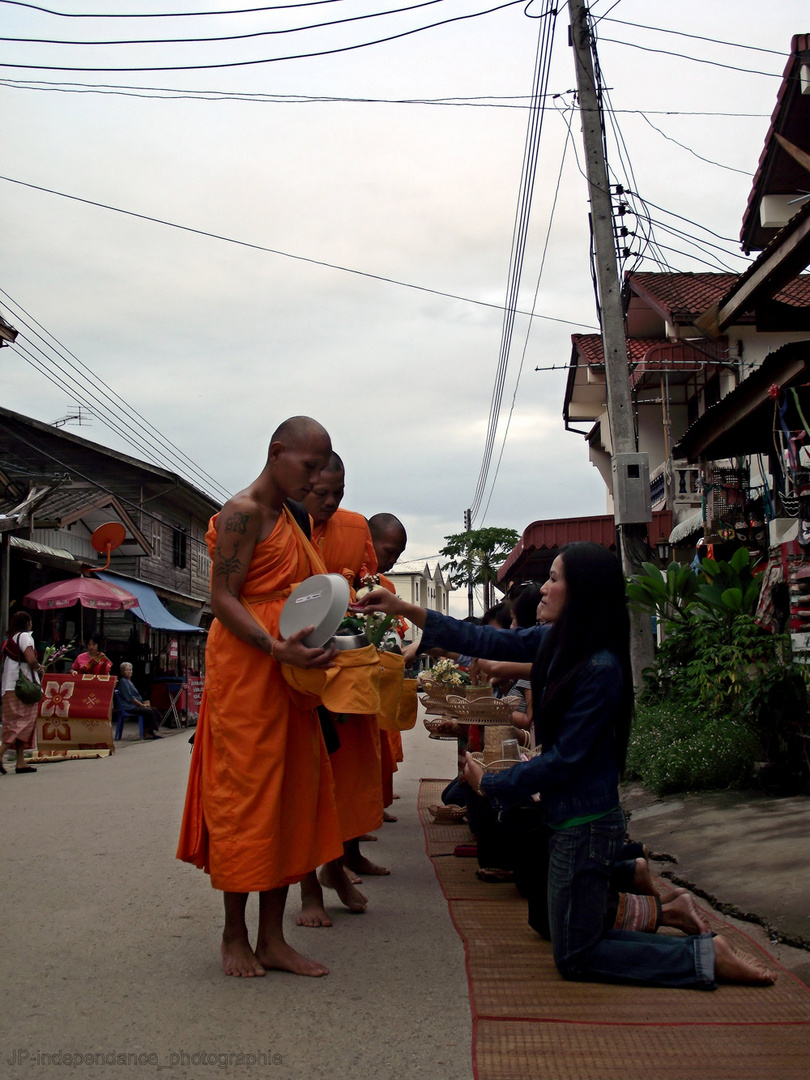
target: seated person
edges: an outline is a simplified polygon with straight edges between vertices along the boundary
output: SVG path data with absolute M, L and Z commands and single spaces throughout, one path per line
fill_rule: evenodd
M 130 711 L 143 716 L 144 724 L 144 736 L 153 739 L 163 738 L 156 732 L 161 722 L 160 713 L 150 705 L 149 700 L 143 700 L 131 680 L 133 670 L 131 662 L 122 662 L 119 669 L 120 673 L 116 689 L 120 700 Z
M 101 640 L 99 635 L 93 633 L 86 639 L 86 650 L 78 655 L 71 666 L 71 671 L 82 674 L 105 675 L 110 674 L 112 663 L 101 650 Z

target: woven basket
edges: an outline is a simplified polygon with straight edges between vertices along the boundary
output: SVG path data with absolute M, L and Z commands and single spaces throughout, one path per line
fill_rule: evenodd
M 504 724 L 510 722 L 513 709 L 512 699 L 506 698 L 496 699 L 491 696 L 479 698 L 471 701 L 464 697 L 456 695 L 447 695 L 446 704 L 453 715 L 467 723 L 478 724 Z
M 427 713 L 440 716 L 452 715 L 452 710 L 448 705 L 446 697 L 441 698 L 426 696 L 421 697 L 421 701 Z
M 470 701 L 480 698 L 488 698 L 492 696 L 492 688 L 487 684 L 482 684 L 478 685 L 470 685 L 463 688 L 463 696 Z

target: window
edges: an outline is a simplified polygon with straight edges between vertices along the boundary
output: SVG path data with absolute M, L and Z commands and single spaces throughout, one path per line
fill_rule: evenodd
M 161 555 L 161 550 L 162 528 L 161 523 L 157 521 L 152 521 L 152 554 L 155 559 L 160 559 Z
M 173 565 L 179 569 L 186 569 L 187 547 L 187 538 L 185 529 L 179 528 L 173 529 Z

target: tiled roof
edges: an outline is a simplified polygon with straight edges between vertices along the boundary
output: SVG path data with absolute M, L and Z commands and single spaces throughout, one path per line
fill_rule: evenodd
M 720 300 L 737 284 L 740 276 L 732 274 L 710 273 L 649 273 L 633 273 L 628 276 L 627 284 L 634 293 L 662 312 L 669 321 L 676 324 L 690 324 Z M 790 306 L 801 307 L 810 306 L 810 275 L 803 274 L 793 280 L 773 298 Z
M 604 364 L 601 336 L 594 334 L 573 334 L 572 341 L 584 364 Z M 656 338 L 628 338 L 627 341 L 629 362 L 634 363 L 641 362 L 648 350 L 655 345 L 660 345 L 662 339 Z
M 807 106 L 799 85 L 799 68 L 804 55 L 810 50 L 810 34 L 794 35 L 791 41 L 791 51 L 787 60 L 768 131 L 753 180 L 743 220 L 740 236 L 742 242 L 753 247 L 762 247 L 755 242 L 762 231 L 757 216 L 759 201 L 767 191 L 769 176 L 773 171 L 776 163 L 783 173 L 781 191 L 793 191 L 796 179 L 800 188 L 804 189 L 805 174 L 801 166 L 794 162 L 777 143 L 774 137 L 777 132 L 802 149 L 806 149 L 806 128 Z

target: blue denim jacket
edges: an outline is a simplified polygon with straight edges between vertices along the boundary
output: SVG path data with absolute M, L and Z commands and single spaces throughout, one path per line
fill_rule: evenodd
M 499 810 L 527 801 L 534 793 L 540 793 L 545 821 L 553 823 L 572 817 L 606 812 L 618 806 L 618 770 L 613 733 L 614 717 L 621 700 L 624 676 L 618 659 L 609 651 L 600 651 L 592 656 L 577 676 L 560 730 L 551 744 L 544 746 L 542 755 L 498 774 L 485 775 L 481 788 Z M 457 621 L 429 611 L 421 644 L 424 649 L 435 647 L 468 652 L 483 658 L 532 663 L 548 627 L 542 626 L 521 630 L 500 630 Z

